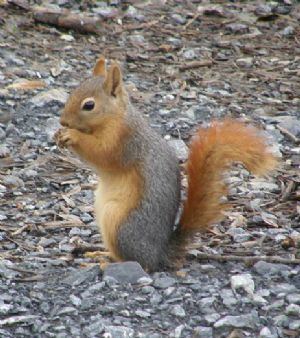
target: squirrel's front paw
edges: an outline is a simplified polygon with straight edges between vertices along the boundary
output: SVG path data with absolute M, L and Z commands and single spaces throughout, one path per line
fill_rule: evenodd
M 75 129 L 63 128 L 65 129 L 59 129 L 56 133 L 54 137 L 57 144 L 60 148 L 64 148 L 76 145 L 78 141 L 79 137 L 78 136 L 78 131 Z

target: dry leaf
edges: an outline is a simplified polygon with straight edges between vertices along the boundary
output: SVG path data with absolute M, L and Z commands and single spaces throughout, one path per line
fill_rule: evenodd
M 75 202 L 70 198 L 66 195 L 62 195 L 62 197 L 66 203 L 69 207 L 74 208 L 75 206 Z
M 159 46 L 159 50 L 164 51 L 162 52 L 167 52 L 167 53 L 173 50 L 175 48 L 171 45 L 167 44 L 163 44 Z
M 75 222 L 73 221 L 50 221 L 52 222 L 48 222 L 44 223 L 44 228 L 53 228 L 51 229 L 58 228 L 64 228 L 81 227 L 86 227 L 86 223 L 85 225 L 83 222 L 75 224 Z
M 17 81 L 7 86 L 8 89 L 14 89 L 29 90 L 38 89 L 46 87 L 46 83 L 44 81 L 40 80 L 20 80 L 22 81 Z
M 59 214 L 59 218 L 60 217 L 67 221 L 74 223 L 74 226 L 78 224 L 83 224 L 83 223 L 79 217 L 75 215 L 69 214 Z
M 262 212 L 261 215 L 262 218 L 265 223 L 276 228 L 278 228 L 277 219 L 278 218 L 274 215 L 264 212 Z
M 232 220 L 233 220 L 231 224 L 230 223 L 230 227 L 241 227 L 246 224 L 246 220 L 244 216 L 240 214 L 236 214 L 234 215 L 232 214 L 230 218 Z
M 64 185 L 78 184 L 79 182 L 79 180 L 77 179 L 74 179 L 70 180 L 64 181 L 59 184 Z
M 79 185 L 73 188 L 73 189 L 68 192 L 63 195 L 65 196 L 71 196 L 80 192 L 81 191 L 81 187 Z M 78 182 L 78 180 L 74 180 L 72 181 L 76 181 L 77 184 Z M 64 185 L 62 184 L 66 182 L 64 182 L 60 184 Z
M 238 329 L 234 329 L 227 337 L 228 338 L 243 338 L 245 337 L 242 331 Z
M 240 244 L 244 247 L 247 248 L 251 248 L 259 245 L 259 241 L 257 240 L 254 240 L 250 241 L 246 241 Z
M 179 277 L 184 278 L 186 277 L 187 273 L 186 271 L 176 271 L 176 275 Z
M 285 249 L 293 248 L 296 247 L 296 243 L 294 239 L 290 237 L 289 237 L 285 238 L 285 239 L 281 241 L 281 246 Z

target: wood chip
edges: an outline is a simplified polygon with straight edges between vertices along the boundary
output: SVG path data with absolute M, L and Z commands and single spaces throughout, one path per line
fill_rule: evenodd
M 24 81 L 20 81 L 14 82 L 14 83 L 7 86 L 8 89 L 27 90 L 31 90 L 38 89 L 46 87 L 46 83 L 44 81 L 40 80 L 22 80 Z

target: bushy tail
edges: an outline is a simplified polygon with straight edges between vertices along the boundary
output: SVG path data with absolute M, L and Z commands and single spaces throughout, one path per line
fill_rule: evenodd
M 255 174 L 263 174 L 272 169 L 276 166 L 276 160 L 274 156 L 268 152 L 264 139 L 254 127 L 250 127 L 240 122 L 229 119 L 222 122 L 215 122 L 207 129 L 201 128 L 194 137 L 190 146 L 190 152 L 187 164 L 188 185 L 187 198 L 184 207 L 180 223 L 180 233 L 192 233 L 206 229 L 212 224 L 223 219 L 222 211 L 229 206 L 220 201 L 221 197 L 227 194 L 227 189 L 222 176 L 223 172 L 228 169 L 234 161 L 240 162 L 251 172 Z

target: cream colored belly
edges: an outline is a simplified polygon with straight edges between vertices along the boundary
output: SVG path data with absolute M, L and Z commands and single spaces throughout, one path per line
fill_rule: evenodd
M 110 175 L 106 175 L 101 179 L 99 181 L 98 186 L 95 192 L 95 214 L 99 229 L 101 232 L 103 241 L 105 246 L 110 252 L 113 258 L 117 260 L 121 259 L 118 253 L 117 242 L 117 233 L 118 229 L 126 219 L 131 211 L 136 208 L 141 198 L 141 179 L 135 170 L 130 170 L 125 173 Z

